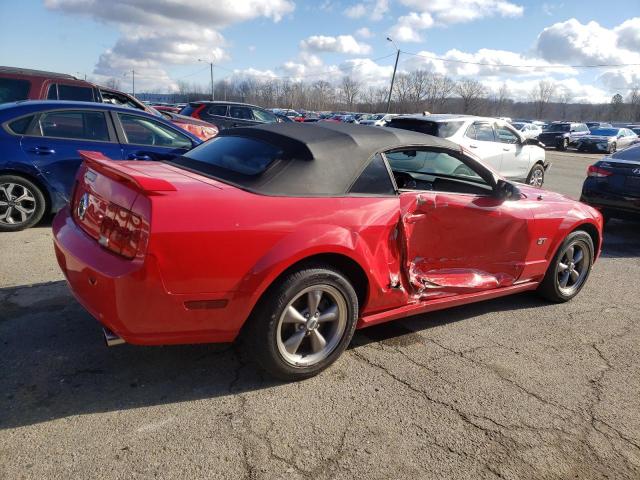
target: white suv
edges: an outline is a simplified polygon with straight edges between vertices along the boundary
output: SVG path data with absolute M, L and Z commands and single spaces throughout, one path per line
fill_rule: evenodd
M 550 165 L 545 158 L 545 150 L 536 139 L 526 139 L 506 121 L 493 118 L 445 114 L 434 114 L 430 115 L 403 115 L 392 119 L 386 126 L 414 131 L 444 138 L 460 145 L 477 156 L 487 165 L 507 179 L 525 183 L 539 187 L 543 186 L 545 174 Z

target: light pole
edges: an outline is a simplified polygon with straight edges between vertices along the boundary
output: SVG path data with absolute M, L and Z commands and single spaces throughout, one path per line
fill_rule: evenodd
M 390 37 L 386 37 L 387 41 L 391 42 L 396 50 L 397 51 L 396 56 L 393 73 L 392 77 L 391 82 L 388 98 L 386 113 L 389 113 L 392 94 L 395 78 L 398 63 L 400 52 L 400 50 L 393 41 Z
M 210 62 L 200 59 L 197 60 L 200 62 L 208 63 L 210 66 L 210 70 L 211 90 L 211 100 L 213 101 L 215 100 L 214 91 L 214 72 L 213 74 L 214 62 Z
M 132 78 L 132 96 L 136 97 L 135 96 L 135 70 L 133 69 L 131 70 Z M 125 77 L 129 74 L 126 72 L 122 75 Z

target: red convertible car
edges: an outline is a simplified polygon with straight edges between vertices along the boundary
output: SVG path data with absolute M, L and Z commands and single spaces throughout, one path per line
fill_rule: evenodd
M 234 341 L 238 336 L 261 366 L 280 378 L 299 379 L 314 375 L 335 361 L 348 345 L 355 329 L 412 315 L 535 289 L 550 301 L 563 302 L 575 296 L 584 285 L 601 248 L 602 217 L 595 209 L 552 192 L 507 182 L 459 147 L 449 141 L 409 131 L 329 123 L 314 125 L 287 123 L 224 130 L 215 138 L 168 162 L 113 162 L 97 153 L 83 152 L 85 162 L 79 172 L 71 205 L 56 216 L 53 226 L 57 259 L 77 300 L 104 326 L 108 344 L 127 342 L 144 345 Z

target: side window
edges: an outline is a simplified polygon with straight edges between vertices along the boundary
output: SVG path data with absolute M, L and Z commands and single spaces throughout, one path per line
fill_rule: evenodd
M 49 87 L 47 97 L 48 100 L 58 100 L 58 95 L 57 84 L 51 84 Z
M 233 118 L 247 120 L 252 120 L 253 118 L 250 108 L 246 107 L 236 106 L 229 106 L 229 116 Z
M 484 195 L 492 191 L 489 184 L 474 170 L 458 158 L 448 153 L 438 151 L 422 150 L 403 150 L 387 153 L 386 156 L 399 189 L 420 190 L 427 190 Z
M 10 102 L 28 99 L 29 93 L 31 86 L 31 81 L 8 78 L 0 78 L 0 103 Z
M 519 139 L 514 133 L 505 126 L 497 124 L 496 126 L 496 130 L 498 141 L 502 143 L 513 144 L 518 143 Z
M 496 140 L 494 135 L 494 131 L 492 125 L 488 123 L 474 123 L 476 135 L 476 140 L 481 141 L 495 142 Z
M 9 130 L 16 134 L 22 135 L 26 133 L 35 115 L 32 115 L 15 120 L 8 124 Z
M 192 141 L 186 136 L 160 123 L 145 117 L 133 115 L 118 113 L 119 118 L 126 136 L 127 143 L 133 144 L 164 147 L 177 149 L 182 148 L 192 148 Z
M 93 89 L 89 87 L 82 87 L 71 85 L 58 84 L 58 99 L 63 100 L 82 101 L 93 102 L 94 100 Z
M 253 108 L 252 110 L 254 119 L 261 122 L 269 123 L 273 123 L 277 121 L 277 119 L 274 114 L 271 113 L 260 109 Z
M 476 129 L 474 124 L 473 124 L 469 126 L 465 134 L 465 136 L 471 139 L 475 140 L 476 138 Z
M 212 105 L 207 111 L 208 115 L 213 115 L 226 117 L 227 115 L 227 106 L 225 105 Z
M 38 123 L 41 134 L 46 137 L 65 138 L 96 141 L 110 141 L 109 133 L 105 116 L 103 112 L 71 111 L 58 111 L 56 112 L 48 112 L 41 115 Z
M 350 193 L 361 194 L 374 194 L 391 195 L 395 193 L 395 189 L 392 182 L 387 168 L 381 154 L 376 154 L 371 161 L 351 187 Z

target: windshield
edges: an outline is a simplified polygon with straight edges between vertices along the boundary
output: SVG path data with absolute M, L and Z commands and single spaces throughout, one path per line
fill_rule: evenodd
M 592 135 L 605 136 L 615 136 L 617 135 L 619 130 L 618 129 L 610 128 L 596 128 L 590 131 Z
M 522 129 L 525 125 L 525 123 L 516 122 L 514 123 L 510 124 L 518 130 L 522 130 Z
M 550 132 L 569 132 L 570 130 L 570 125 L 568 124 L 551 124 L 546 127 L 545 131 Z

